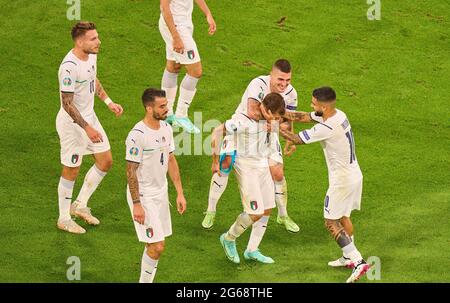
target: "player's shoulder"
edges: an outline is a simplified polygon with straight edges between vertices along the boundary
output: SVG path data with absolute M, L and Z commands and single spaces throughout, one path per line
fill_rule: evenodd
M 348 128 L 350 125 L 350 123 L 346 114 L 342 111 L 336 108 L 337 112 L 334 118 L 334 124 L 337 126 L 341 126 L 344 130 Z
M 79 64 L 78 60 L 72 52 L 72 50 L 70 50 L 66 55 L 61 62 L 60 66 L 63 67 L 72 69 L 78 66 Z
M 262 85 L 266 87 L 268 87 L 269 81 L 270 76 L 266 75 L 262 75 L 253 79 L 250 83 L 250 84 L 257 85 Z
M 160 123 L 161 128 L 165 131 L 172 133 L 173 131 L 172 126 L 168 123 L 165 121 L 161 120 Z
M 140 137 L 144 136 L 146 131 L 146 127 L 143 121 L 140 121 L 134 125 L 131 130 L 130 129 L 129 135 L 133 135 L 139 137 Z
M 288 99 L 297 99 L 297 93 L 296 89 L 291 85 L 293 84 L 289 84 L 286 89 L 284 93 L 284 97 Z

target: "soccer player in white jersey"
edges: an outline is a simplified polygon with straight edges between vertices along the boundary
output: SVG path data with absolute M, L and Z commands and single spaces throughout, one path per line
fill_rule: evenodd
M 360 210 L 363 178 L 355 153 L 355 144 L 351 126 L 345 113 L 336 108 L 336 93 L 331 87 L 321 87 L 313 91 L 311 107 L 315 110 L 311 113 L 299 112 L 286 113 L 285 117 L 293 121 L 317 123 L 313 128 L 301 131 L 298 135 L 286 130 L 281 129 L 281 136 L 297 144 L 308 144 L 320 141 L 323 149 L 328 169 L 329 179 L 329 187 L 324 202 L 324 215 L 326 227 L 343 251 L 343 258 L 327 263 L 334 267 L 342 266 L 353 267 L 353 271 L 347 282 L 356 282 L 369 268 L 354 243 L 353 226 L 350 217 L 352 210 Z
M 97 225 L 101 222 L 92 215 L 87 205 L 89 199 L 111 167 L 112 159 L 108 138 L 94 111 L 94 95 L 98 96 L 116 116 L 120 116 L 123 111 L 122 107 L 111 100 L 106 93 L 97 77 L 97 54 L 101 43 L 94 23 L 88 22 L 79 22 L 73 27 L 71 32 L 75 47 L 66 55 L 61 64 L 58 72 L 61 106 L 56 119 L 56 126 L 61 146 L 61 161 L 63 168 L 58 188 L 59 210 L 59 218 L 56 226 L 63 230 L 74 233 L 85 233 L 85 229 L 72 220 L 71 215 L 81 218 L 91 225 Z M 71 205 L 74 184 L 78 175 L 83 156 L 91 153 L 96 161 L 87 173 L 77 199 Z
M 273 152 L 274 133 L 267 132 L 264 119 L 268 116 L 255 115 L 253 112 L 248 114 L 240 113 L 235 113 L 232 118 L 215 129 L 212 142 L 213 152 L 213 167 L 219 167 L 219 153 L 220 139 L 225 135 L 235 135 L 237 139 L 237 154 L 234 169 L 239 186 L 243 211 L 237 218 L 228 231 L 220 236 L 220 241 L 228 259 L 235 263 L 241 263 L 236 247 L 236 240 L 248 227 L 253 226 L 247 247 L 244 253 L 244 258 L 248 260 L 254 260 L 264 263 L 274 263 L 273 259 L 264 255 L 260 252 L 259 247 L 266 230 L 271 211 L 275 206 L 275 200 L 274 183 L 271 176 L 267 159 Z M 267 109 L 272 115 L 270 120 L 280 120 L 285 111 L 285 103 L 282 96 L 277 93 L 270 93 L 264 97 L 259 106 Z
M 165 92 L 161 90 L 149 88 L 143 92 L 142 100 L 145 110 L 145 117 L 133 127 L 126 140 L 127 177 L 128 181 L 127 192 L 127 199 L 134 222 L 135 229 L 140 242 L 146 242 L 141 264 L 140 283 L 152 283 L 156 273 L 158 261 L 164 250 L 165 238 L 172 234 L 171 218 L 169 207 L 167 172 L 169 175 L 177 192 L 177 210 L 182 215 L 186 208 L 186 202 L 183 191 L 178 165 L 174 153 L 175 148 L 172 129 L 170 125 L 163 121 L 167 116 L 168 110 Z
M 286 106 L 286 111 L 295 111 L 297 108 L 297 92 L 290 83 L 292 74 L 290 63 L 284 59 L 279 59 L 273 65 L 270 75 L 260 76 L 252 80 L 248 86 L 242 97 L 241 102 L 235 112 L 260 116 L 259 107 L 263 99 L 268 93 L 273 92 L 279 93 L 283 96 Z M 287 210 L 287 184 L 284 175 L 283 159 L 277 134 L 275 133 L 276 140 L 274 142 L 277 147 L 269 158 L 269 165 L 271 174 L 275 184 L 275 194 L 278 211 L 277 222 L 284 225 L 287 230 L 294 233 L 299 231 L 299 227 L 289 216 Z M 232 144 L 233 140 L 228 137 L 224 139 L 224 144 L 228 144 L 225 149 L 229 154 L 223 158 L 223 167 L 225 169 L 214 172 L 210 183 L 210 190 L 208 200 L 208 207 L 202 225 L 206 229 L 212 228 L 215 218 L 216 208 L 218 201 L 225 190 L 228 182 L 228 176 L 227 172 L 231 171 L 231 167 L 227 167 L 231 161 L 228 157 L 232 157 L 233 149 Z M 295 145 L 287 141 L 284 151 L 286 155 L 291 155 L 296 149 Z M 292 122 L 286 122 L 288 127 L 292 127 Z
M 166 93 L 169 110 L 167 121 L 171 124 L 180 126 L 186 131 L 190 133 L 198 133 L 201 131 L 188 119 L 188 109 L 191 104 L 196 92 L 196 87 L 199 80 L 202 75 L 202 66 L 198 49 L 196 43 L 193 38 L 194 27 L 192 22 L 193 0 L 160 0 L 161 15 L 159 21 L 159 28 L 161 35 L 165 42 L 166 46 L 166 57 L 167 61 L 165 70 L 162 79 L 162 88 Z M 209 25 L 209 35 L 213 35 L 216 30 L 216 25 L 213 17 L 205 1 L 206 0 L 195 0 L 195 1 L 204 14 Z M 178 85 L 178 73 L 183 65 L 186 69 L 186 74 L 180 85 L 178 101 L 175 114 L 173 111 L 173 107 L 177 93 Z

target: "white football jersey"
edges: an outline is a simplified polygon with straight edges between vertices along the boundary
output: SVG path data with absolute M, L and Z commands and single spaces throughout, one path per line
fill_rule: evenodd
M 242 113 L 247 114 L 248 104 L 248 99 L 250 98 L 262 102 L 265 96 L 270 93 L 270 74 L 265 76 L 260 76 L 252 80 L 246 89 L 242 97 L 241 102 L 235 112 L 236 113 Z M 296 111 L 298 102 L 297 99 L 297 93 L 293 86 L 290 83 L 282 94 L 286 105 L 286 110 L 291 111 Z
M 80 113 L 83 118 L 89 123 L 93 123 L 95 114 L 94 111 L 94 106 L 95 86 L 97 66 L 97 55 L 90 53 L 87 61 L 82 61 L 75 56 L 71 50 L 65 57 L 60 65 L 58 74 L 60 93 L 65 92 L 74 93 L 73 103 Z M 63 111 L 68 119 L 72 119 L 63 108 L 61 103 L 61 107 L 60 111 Z
M 129 133 L 126 142 L 126 160 L 140 164 L 137 173 L 140 194 L 146 196 L 158 196 L 167 191 L 168 189 L 166 174 L 167 176 L 169 155 L 175 150 L 172 127 L 163 121 L 160 121 L 160 129 L 156 130 L 150 129 L 143 121 L 139 121 Z
M 307 144 L 315 142 L 320 142 L 324 152 L 328 169 L 329 179 L 330 186 L 337 185 L 337 186 L 353 184 L 361 180 L 362 174 L 356 158 L 355 149 L 355 144 L 351 126 L 344 112 L 337 110 L 336 114 L 328 119 L 324 122 L 322 117 L 316 116 L 313 111 L 310 115 L 313 121 L 319 122 L 313 128 L 301 131 L 299 135 L 303 142 Z
M 183 25 L 189 27 L 193 27 L 192 18 L 193 4 L 193 0 L 171 0 L 169 6 L 170 6 L 170 10 L 172 14 L 175 25 Z M 164 23 L 165 23 L 162 13 L 160 17 L 161 18 Z
M 271 134 L 266 131 L 265 126 L 267 122 L 264 120 L 256 121 L 248 117 L 246 114 L 240 113 L 232 115 L 234 116 L 224 124 L 228 135 L 234 135 L 237 146 L 237 161 L 257 168 L 262 167 L 269 167 L 267 159 L 273 152 L 272 149 L 275 145 L 273 141 L 276 138 Z

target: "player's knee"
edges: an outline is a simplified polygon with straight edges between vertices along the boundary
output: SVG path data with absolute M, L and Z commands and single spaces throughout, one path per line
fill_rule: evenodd
M 166 70 L 171 73 L 179 73 L 181 69 L 182 65 L 181 64 L 173 63 L 169 63 L 169 61 L 166 65 Z
M 101 171 L 106 172 L 110 170 L 112 166 L 113 162 L 113 161 L 112 157 L 105 159 L 97 163 L 96 164 L 96 165 Z
M 64 166 L 63 169 L 62 173 L 62 177 L 67 180 L 74 181 L 77 177 L 79 173 L 80 167 L 68 167 Z
M 270 216 L 270 215 L 272 211 L 272 209 L 266 209 L 264 212 L 264 216 Z
M 275 182 L 279 182 L 283 181 L 284 175 L 283 165 L 278 165 L 271 167 L 270 170 L 272 177 L 272 178 Z
M 155 246 L 155 252 L 159 254 L 159 255 L 162 254 L 165 248 L 165 246 L 164 242 L 158 242 L 160 243 L 156 243 Z
M 195 68 L 188 70 L 187 72 L 189 76 L 193 77 L 198 79 L 202 77 L 202 66 L 200 65 Z
M 263 215 L 264 214 L 257 215 L 253 214 L 248 216 L 251 218 L 252 222 L 255 222 L 259 220 Z

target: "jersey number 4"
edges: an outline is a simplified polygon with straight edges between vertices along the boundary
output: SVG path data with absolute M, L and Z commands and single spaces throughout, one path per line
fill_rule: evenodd
M 164 155 L 162 152 L 161 155 L 160 161 L 161 165 L 164 165 Z
M 351 164 L 356 160 L 355 151 L 355 145 L 352 130 L 349 131 L 345 133 L 345 134 L 349 142 L 350 148 L 350 164 Z

